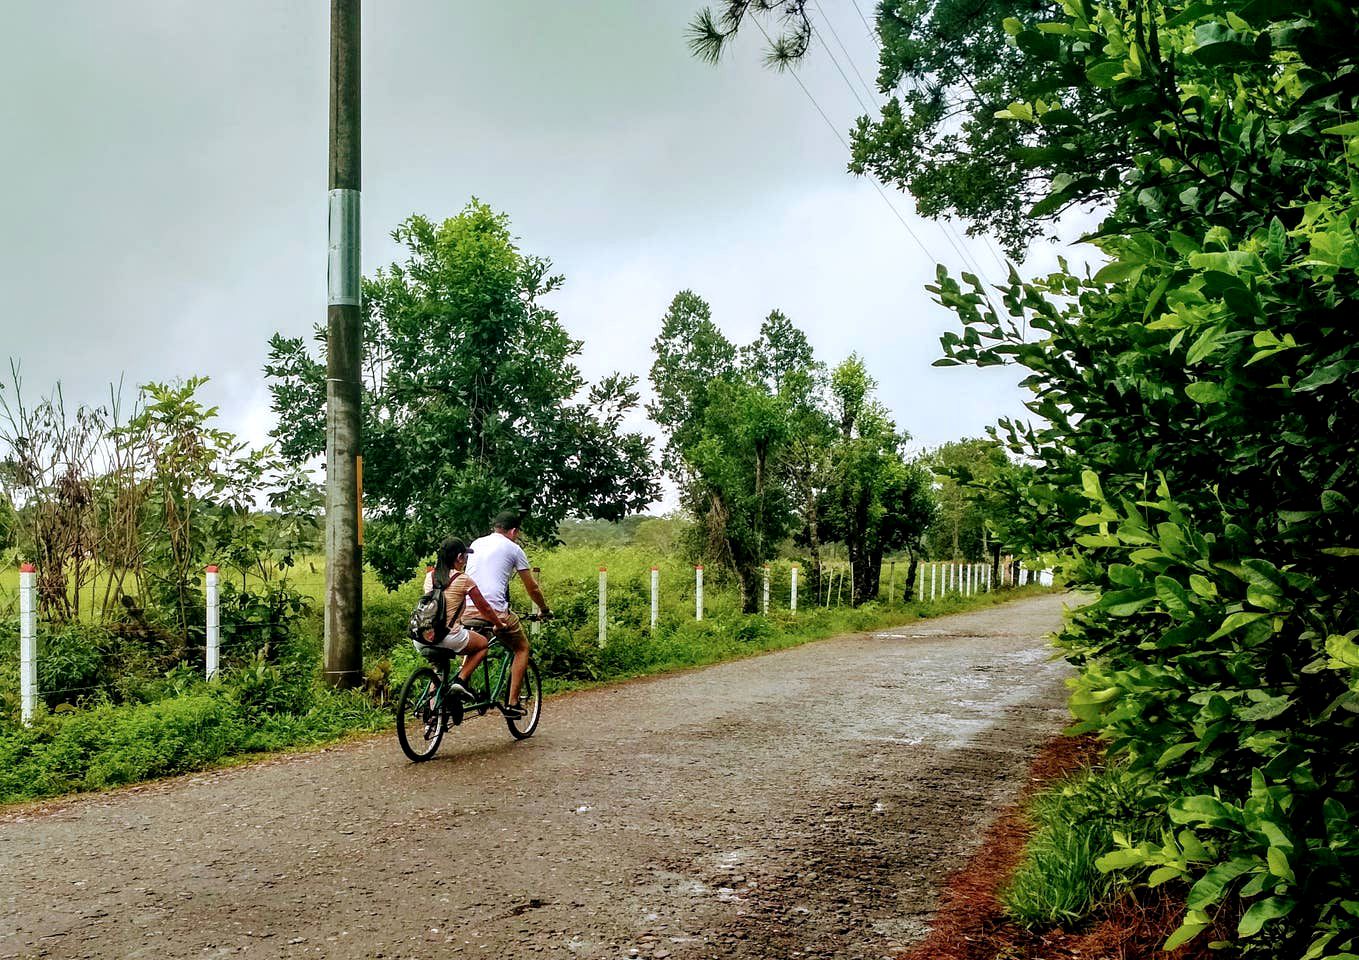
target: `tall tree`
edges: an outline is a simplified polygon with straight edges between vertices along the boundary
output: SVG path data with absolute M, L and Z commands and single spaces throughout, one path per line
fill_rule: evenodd
M 582 346 L 541 301 L 564 281 L 544 258 L 523 254 L 514 242 L 506 216 L 473 199 L 459 215 L 437 223 L 419 215 L 408 218 L 392 234 L 408 250 L 405 262 L 391 265 L 363 282 L 365 351 L 363 410 L 365 501 L 370 524 L 366 558 L 389 588 L 406 580 L 417 562 L 448 532 L 479 533 L 498 509 L 511 505 L 526 511 L 528 532 L 549 539 L 568 514 L 614 520 L 646 507 L 657 495 L 649 438 L 623 428 L 623 418 L 637 403 L 636 378 L 614 375 L 587 386 L 573 361 Z M 324 449 L 324 368 L 299 338 L 273 337 L 267 373 L 279 422 L 275 434 L 285 455 L 306 461 Z
M 777 312 L 771 314 L 755 343 L 738 351 L 712 321 L 708 304 L 691 291 L 682 291 L 673 299 L 655 343 L 651 379 L 657 399 L 647 409 L 668 436 L 664 463 L 679 486 L 683 505 L 701 522 L 707 556 L 731 569 L 740 583 L 743 608 L 751 613 L 757 608 L 760 567 L 793 528 L 795 495 L 789 478 L 793 436 L 789 402 L 778 386 L 794 378 L 811 357 L 805 336 Z
M 885 408 L 873 398 L 877 386 L 857 354 L 838 365 L 831 374 L 832 418 L 840 431 L 830 451 L 831 469 L 822 512 L 827 537 L 844 541 L 853 574 L 853 602 L 857 605 L 877 597 L 880 585 L 880 570 L 883 557 L 889 550 L 911 549 L 913 558 L 936 512 L 927 470 L 905 461 L 901 449 L 908 436 L 898 433 Z

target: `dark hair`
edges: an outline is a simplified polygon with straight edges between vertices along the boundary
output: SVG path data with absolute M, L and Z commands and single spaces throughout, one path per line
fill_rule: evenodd
M 458 556 L 467 552 L 467 547 L 462 539 L 455 537 L 448 537 L 441 544 L 437 552 L 436 565 L 433 578 L 434 587 L 441 590 L 446 589 L 450 581 L 452 572 Z
M 511 530 L 519 528 L 522 522 L 522 516 L 519 511 L 512 509 L 506 509 L 497 514 L 492 523 L 493 530 Z

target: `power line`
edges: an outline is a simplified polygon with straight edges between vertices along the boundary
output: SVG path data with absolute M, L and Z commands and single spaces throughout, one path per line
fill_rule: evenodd
M 884 202 L 928 260 L 935 260 L 935 255 L 920 238 L 884 190 L 875 177 L 867 178 Z M 847 153 L 852 153 L 851 147 L 835 124 L 821 107 L 819 103 L 794 69 L 788 71 L 808 100 Z M 979 275 L 983 274 L 956 240 L 950 235 L 947 222 L 944 222 L 945 236 L 966 265 L 971 265 L 973 271 Z M 767 42 L 772 45 L 772 39 L 758 19 L 751 18 Z M 845 83 L 850 83 L 846 76 Z
M 851 0 L 851 4 L 861 20 L 871 39 L 876 43 L 878 42 L 878 37 L 876 32 L 865 16 L 859 4 L 858 0 Z
M 871 101 L 875 96 L 873 90 L 866 82 L 855 64 L 854 60 L 843 43 L 829 18 L 816 0 L 813 0 L 813 5 L 830 32 L 836 43 L 840 48 L 851 68 Z M 864 111 L 869 112 L 866 105 Z M 860 101 L 862 106 L 864 101 Z

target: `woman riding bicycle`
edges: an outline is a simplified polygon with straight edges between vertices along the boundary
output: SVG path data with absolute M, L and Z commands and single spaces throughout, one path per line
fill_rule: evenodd
M 471 549 L 459 537 L 446 538 L 438 549 L 435 568 L 426 575 L 424 589 L 427 593 L 437 587 L 444 591 L 445 605 L 444 637 L 433 645 L 412 641 L 418 651 L 441 667 L 454 655 L 464 655 L 464 662 L 456 677 L 449 683 L 453 690 L 466 698 L 473 695 L 467 681 L 486 655 L 488 641 L 485 636 L 469 629 L 462 622 L 467 601 L 473 605 L 482 619 L 498 631 L 507 626 L 497 611 L 486 600 L 471 578 L 464 572 Z

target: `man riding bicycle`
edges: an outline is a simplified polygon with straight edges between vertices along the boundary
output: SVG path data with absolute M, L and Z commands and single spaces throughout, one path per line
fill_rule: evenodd
M 529 661 L 529 639 L 518 616 L 509 610 L 508 589 L 513 575 L 517 572 L 529 597 L 546 619 L 550 614 L 538 584 L 532 574 L 527 556 L 518 543 L 522 518 L 518 511 L 506 510 L 497 515 L 493 522 L 493 532 L 474 541 L 471 545 L 466 572 L 504 625 L 495 631 L 497 636 L 513 655 L 510 684 L 505 715 L 510 718 L 523 717 L 524 711 L 519 703 L 520 689 Z M 472 610 L 467 610 L 463 622 L 469 627 L 495 627 Z M 472 607 L 471 597 L 465 602 Z

